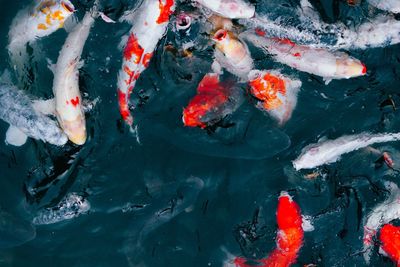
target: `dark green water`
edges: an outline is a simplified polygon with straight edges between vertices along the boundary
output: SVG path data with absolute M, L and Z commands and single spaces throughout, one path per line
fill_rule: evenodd
M 0 266 L 127 266 L 131 265 L 152 266 L 221 266 L 227 258 L 221 247 L 235 255 L 263 257 L 275 246 L 275 213 L 279 192 L 287 190 L 299 204 L 303 214 L 314 216 L 314 231 L 305 233 L 305 242 L 298 259 L 298 266 L 311 263 L 321 266 L 365 266 L 362 254 L 363 219 L 370 209 L 385 198 L 382 180 L 398 180 L 398 175 L 384 166 L 376 168 L 374 162 L 379 157 L 363 150 L 344 156 L 341 161 L 321 169 L 323 176 L 310 181 L 292 169 L 291 164 L 304 146 L 324 136 L 331 138 L 364 131 L 399 131 L 398 111 L 380 105 L 389 97 L 399 103 L 399 46 L 350 52 L 368 66 L 367 76 L 350 80 L 334 81 L 326 86 L 320 78 L 288 69 L 265 58 L 260 52 L 253 51 L 258 68 L 279 68 L 300 78 L 303 82 L 296 109 L 291 119 L 284 127 L 278 128 L 271 119 L 254 107 L 249 97 L 237 111 L 227 119 L 236 125 L 227 129 L 221 128 L 210 136 L 204 130 L 183 128 L 181 120 L 182 109 L 193 95 L 201 77 L 211 69 L 211 50 L 205 50 L 191 58 L 176 58 L 160 46 L 148 69 L 142 75 L 136 87 L 139 94 L 133 94 L 132 100 L 142 103 L 135 111 L 141 144 L 137 143 L 121 122 L 117 107 L 116 80 L 121 64 L 121 52 L 117 47 L 121 38 L 129 29 L 128 25 L 97 21 L 86 44 L 82 57 L 85 61 L 81 74 L 82 91 L 91 99 L 99 97 L 101 101 L 87 116 L 89 140 L 82 148 L 69 144 L 59 149 L 31 139 L 24 146 L 17 148 L 0 143 L 0 209 L 8 215 L 0 215 L 11 228 L 0 228 L 0 246 L 9 248 L 0 249 Z M 50 98 L 53 76 L 47 68 L 46 57 L 55 60 L 66 36 L 65 31 L 61 30 L 36 42 L 43 55 L 33 63 L 34 80 L 29 93 Z M 53 224 L 32 227 L 28 224 L 44 208 L 54 206 L 72 191 L 81 195 L 90 202 L 91 208 L 88 214 Z M 1 0 L 0 19 L 0 67 L 5 70 L 9 63 L 6 49 L 8 28 L 14 16 L 27 2 L 19 0 L 12 2 Z M 347 7 L 344 2 L 314 1 L 327 21 L 357 21 L 365 15 L 366 9 Z M 257 209 L 261 212 L 254 239 L 247 238 L 245 243 L 239 232 L 249 226 Z M 390 152 L 396 164 L 400 164 L 399 143 L 373 146 Z M 376 245 L 370 266 L 392 266 L 391 261 L 378 254 Z M 114 8 L 114 19 L 129 1 L 109 1 L 108 6 Z M 4 137 L 7 125 L 0 121 L 0 137 Z M 171 31 L 161 43 L 174 41 Z M 20 246 L 16 237 L 30 240 Z M 257 10 L 269 2 L 259 0 Z M 75 3 L 76 7 L 84 9 L 85 3 Z

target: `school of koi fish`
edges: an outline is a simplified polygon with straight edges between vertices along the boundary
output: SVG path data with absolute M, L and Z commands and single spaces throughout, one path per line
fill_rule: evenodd
M 95 133 L 86 121 L 99 114 L 99 106 L 112 111 L 125 146 L 138 151 L 157 146 L 149 136 L 158 136 L 174 147 L 187 153 L 235 162 L 248 161 L 276 160 L 278 166 L 270 173 L 284 173 L 290 185 L 285 188 L 271 186 L 273 194 L 267 198 L 270 204 L 277 203 L 276 212 L 268 209 L 268 216 L 276 215 L 276 230 L 272 219 L 268 219 L 260 226 L 261 211 L 257 210 L 252 221 L 240 224 L 233 230 L 237 243 L 236 250 L 222 243 L 219 250 L 224 256 L 223 265 L 209 262 L 208 266 L 234 266 L 239 267 L 262 266 L 380 266 L 384 263 L 400 266 L 400 190 L 398 185 L 400 153 L 388 145 L 400 140 L 400 132 L 396 132 L 393 120 L 399 93 L 395 92 L 385 97 L 378 108 L 384 113 L 375 129 L 368 113 L 358 119 L 371 127 L 359 127 L 345 115 L 324 121 L 323 110 L 348 104 L 329 92 L 329 86 L 338 83 L 348 96 L 362 92 L 364 97 L 374 92 L 357 88 L 350 92 L 344 89 L 359 80 L 367 89 L 377 67 L 362 62 L 374 51 L 399 48 L 400 39 L 400 0 L 343 0 L 340 5 L 347 10 L 358 9 L 364 11 L 364 20 L 326 22 L 322 1 L 275 1 L 225 0 L 156 0 L 126 1 L 117 9 L 112 1 L 36 0 L 12 16 L 7 42 L 8 64 L 0 78 L 0 119 L 7 123 L 4 148 L 21 151 L 32 144 L 41 151 L 35 157 L 52 167 L 38 167 L 31 169 L 23 186 L 30 219 L 20 220 L 14 213 L 0 210 L 0 262 L 11 266 L 30 266 L 22 261 L 15 265 L 1 251 L 30 243 L 39 238 L 41 228 L 85 217 L 131 213 L 132 227 L 100 225 L 91 234 L 118 231 L 125 237 L 123 246 L 117 252 L 124 254 L 127 262 L 115 264 L 119 266 L 147 266 L 145 258 L 157 252 L 146 249 L 146 238 L 179 215 L 192 212 L 204 192 L 225 193 L 210 185 L 211 181 L 196 174 L 195 170 L 183 179 L 165 184 L 154 178 L 155 174 L 143 174 L 148 201 L 144 204 L 127 203 L 103 209 L 96 208 L 95 192 L 106 178 L 99 167 L 94 167 L 77 185 L 70 177 L 77 177 L 83 166 L 92 164 L 90 156 L 97 148 L 93 141 Z M 96 46 L 110 53 L 104 64 L 115 61 L 120 69 L 104 68 L 101 72 L 113 74 L 111 90 L 93 95 L 87 93 L 90 85 L 94 87 L 98 77 L 84 79 L 83 67 L 102 65 L 92 59 L 86 61 L 86 43 L 93 39 L 92 28 L 105 28 L 103 34 L 112 33 L 116 43 L 97 42 Z M 157 168 L 157 157 L 150 154 L 137 161 L 119 146 L 109 144 L 106 136 L 96 144 L 104 150 L 104 162 L 110 150 L 120 162 L 112 169 L 126 178 L 128 159 L 137 168 Z M 303 129 L 304 139 L 284 129 L 296 118 L 296 129 L 301 129 L 309 119 L 296 109 L 308 105 L 322 114 L 311 125 L 348 124 L 347 133 L 341 136 L 329 127 L 317 133 L 311 129 Z M 341 257 L 328 259 L 317 244 L 317 234 L 330 239 L 345 240 L 351 236 L 351 244 L 343 241 L 344 246 L 353 247 Z M 336 201 L 306 205 L 306 192 L 335 194 Z M 329 215 L 343 212 L 344 225 L 349 225 L 348 216 L 358 219 L 357 225 L 336 231 L 333 221 L 320 228 L 324 221 L 337 220 Z M 301 99 L 307 92 L 310 82 L 322 103 L 331 101 L 325 108 Z M 35 96 L 34 89 L 47 67 L 53 75 L 47 82 L 52 89 L 43 89 Z M 261 114 L 266 123 L 249 123 L 256 114 Z M 63 44 L 53 40 L 57 34 L 60 40 L 62 27 L 66 31 Z M 192 168 L 173 164 L 164 173 L 174 173 L 174 168 Z M 374 195 L 361 201 L 361 190 Z M 177 246 L 169 249 L 172 254 L 186 249 Z M 277 12 L 288 12 L 290 19 L 284 20 Z M 157 111 L 145 114 L 151 102 Z M 191 255 L 193 266 L 205 266 L 195 261 L 196 255 Z M 290 157 L 290 164 L 283 164 L 279 158 Z M 114 99 L 103 105 L 104 94 Z M 46 44 L 57 48 L 56 58 Z M 160 266 L 178 266 L 166 260 Z M 208 199 L 203 203 L 202 212 L 206 214 Z M 171 158 L 171 151 L 166 148 L 164 157 Z M 236 188 L 245 188 L 249 179 L 240 184 Z M 177 265 L 186 267 L 189 262 L 183 260 Z M 125 188 L 136 191 L 126 180 Z M 178 85 L 166 86 L 172 78 Z M 320 205 L 325 205 L 324 209 L 314 212 Z M 357 263 L 345 261 L 357 257 Z M 347 112 L 355 111 L 350 103 Z M 365 166 L 369 173 L 359 172 Z M 196 229 L 197 243 L 201 236 Z M 149 73 L 160 77 L 157 81 Z M 90 182 L 95 175 L 97 183 Z M 113 189 L 116 200 L 119 193 Z M 261 205 L 254 199 L 254 205 Z

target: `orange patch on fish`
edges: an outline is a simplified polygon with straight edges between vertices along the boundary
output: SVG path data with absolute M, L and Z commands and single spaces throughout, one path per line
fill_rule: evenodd
M 39 24 L 38 24 L 37 28 L 40 30 L 47 30 L 48 28 L 45 24 L 41 23 Z
M 70 100 L 71 104 L 75 107 L 77 107 L 77 106 L 80 102 L 79 98 L 77 95 L 75 98 Z
M 395 226 L 391 224 L 386 224 L 381 228 L 379 237 L 381 242 L 381 247 L 391 259 L 395 262 L 397 266 L 400 266 L 400 227 Z
M 208 120 L 204 117 L 210 112 L 212 112 L 221 107 L 227 102 L 229 98 L 226 91 L 224 87 L 220 84 L 218 76 L 214 74 L 207 74 L 202 80 L 199 85 L 197 90 L 198 94 L 194 97 L 191 100 L 186 108 L 184 108 L 183 115 L 183 121 L 185 126 L 194 127 L 199 127 L 203 128 L 207 127 Z
M 138 41 L 134 34 L 130 34 L 128 41 L 124 50 L 124 58 L 129 61 L 130 60 L 132 59 L 132 56 L 135 56 L 134 64 L 139 64 L 141 59 L 144 52 L 144 50 L 140 45 L 138 42 Z
M 169 18 L 173 11 L 172 9 L 174 5 L 174 0 L 165 0 L 165 5 L 163 2 L 164 0 L 159 0 L 159 4 L 160 14 L 156 22 L 157 24 L 161 24 L 169 21 Z
M 56 11 L 51 15 L 54 20 L 57 20 L 62 21 L 64 18 L 64 16 L 62 16 L 62 12 L 59 10 Z
M 145 68 L 147 68 L 151 59 L 153 55 L 153 53 L 146 53 L 143 57 L 142 63 Z
M 285 81 L 282 79 L 267 72 L 266 74 L 255 79 L 249 82 L 251 89 L 251 93 L 258 99 L 264 102 L 263 104 L 266 109 L 269 110 L 275 109 L 281 106 L 284 103 L 279 99 L 278 94 L 286 95 L 286 88 Z

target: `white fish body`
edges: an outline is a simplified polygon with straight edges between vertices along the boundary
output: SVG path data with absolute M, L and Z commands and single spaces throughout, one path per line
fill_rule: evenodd
M 296 170 L 307 169 L 311 169 L 322 165 L 336 162 L 342 155 L 376 143 L 382 143 L 400 140 L 400 133 L 390 133 L 376 134 L 362 133 L 360 134 L 343 136 L 337 139 L 323 141 L 319 143 L 309 145 L 304 148 L 300 156 L 292 162 L 294 167 Z
M 9 32 L 9 41 L 8 48 L 11 60 L 12 67 L 16 70 L 18 76 L 23 75 L 23 69 L 27 59 L 26 45 L 31 42 L 33 42 L 37 39 L 51 34 L 60 28 L 62 28 L 65 22 L 74 12 L 74 5 L 68 0 L 42 0 L 40 1 L 36 1 L 36 5 L 29 6 L 19 12 L 13 20 Z
M 354 77 L 361 76 L 366 74 L 366 67 L 358 60 L 343 52 L 333 52 L 325 49 L 315 48 L 299 45 L 297 45 L 289 40 L 264 37 L 254 33 L 245 33 L 241 35 L 256 46 L 261 48 L 273 56 L 276 61 L 289 66 L 295 69 L 322 77 L 328 82 L 333 79 L 346 79 Z
M 367 0 L 368 3 L 373 6 L 377 8 L 382 10 L 387 11 L 394 13 L 400 13 L 400 1 L 396 0 Z
M 80 60 L 83 48 L 95 19 L 93 16 L 92 12 L 87 12 L 81 22 L 76 25 L 72 32 L 70 32 L 61 50 L 56 64 L 53 70 L 54 74 L 53 91 L 55 99 L 55 107 L 57 118 L 60 124 L 70 141 L 76 144 L 81 145 L 85 143 L 86 139 L 86 131 L 85 118 L 82 106 L 82 100 L 79 88 L 79 68 L 81 64 Z
M 254 68 L 254 63 L 249 50 L 247 46 L 244 42 L 237 38 L 230 32 L 224 29 L 220 29 L 214 34 L 213 39 L 216 43 L 216 48 L 214 54 L 214 56 L 219 65 L 227 70 L 231 73 L 244 80 L 247 80 L 249 72 Z
M 385 186 L 390 192 L 389 197 L 383 202 L 374 207 L 367 217 L 364 226 L 364 235 L 363 239 L 364 255 L 363 255 L 366 262 L 369 263 L 372 249 L 374 243 L 373 238 L 381 226 L 385 224 L 389 223 L 393 220 L 400 219 L 400 190 L 396 184 L 392 182 L 386 181 Z
M 242 0 L 196 0 L 196 2 L 216 13 L 224 17 L 234 19 L 246 18 L 246 19 L 254 17 L 255 13 L 255 7 L 252 5 Z
M 26 141 L 26 136 L 56 145 L 61 146 L 65 144 L 68 140 L 66 136 L 55 121 L 36 110 L 30 98 L 22 91 L 17 89 L 15 86 L 7 84 L 0 84 L 0 118 L 10 124 L 10 128 L 7 132 L 7 143 L 15 145 L 21 145 Z

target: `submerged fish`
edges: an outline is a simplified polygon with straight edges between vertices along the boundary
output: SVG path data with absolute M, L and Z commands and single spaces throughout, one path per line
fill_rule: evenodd
M 279 124 L 283 124 L 289 120 L 297 102 L 297 94 L 302 84 L 300 80 L 295 80 L 283 75 L 277 71 L 266 71 L 253 70 L 249 74 L 250 93 L 260 101 L 257 105 L 258 108 L 265 111 L 278 121 Z
M 391 258 L 396 264 L 396 266 L 400 266 L 400 227 L 392 225 L 393 224 L 386 224 L 381 228 L 379 237 L 381 244 L 381 251 L 383 251 L 385 255 Z
M 360 134 L 343 136 L 337 139 L 324 141 L 306 146 L 302 151 L 301 155 L 297 159 L 292 162 L 295 169 L 297 170 L 314 168 L 322 165 L 336 162 L 342 155 L 376 143 L 382 143 L 400 140 L 400 133 L 388 133 L 378 134 L 362 133 Z
M 233 32 L 228 31 L 225 29 L 219 29 L 214 35 L 212 39 L 216 42 L 216 48 L 214 54 L 216 60 L 220 66 L 226 69 L 233 74 L 244 80 L 247 80 L 247 77 L 250 71 L 253 69 L 254 65 L 250 52 L 246 44 L 236 37 Z
M 72 219 L 86 213 L 90 210 L 90 204 L 87 199 L 75 193 L 70 193 L 63 199 L 60 202 L 57 206 L 43 209 L 39 211 L 33 219 L 33 224 L 38 225 L 52 224 L 60 222 L 66 220 Z
M 382 10 L 387 11 L 394 13 L 400 13 L 400 1 L 396 0 L 367 0 L 368 3 L 373 6 L 377 8 Z
M 400 190 L 396 184 L 392 182 L 386 181 L 385 184 L 385 188 L 390 191 L 389 197 L 383 202 L 374 207 L 367 217 L 364 224 L 363 249 L 364 247 L 364 258 L 367 263 L 369 263 L 373 245 L 374 244 L 373 239 L 376 234 L 381 226 L 390 222 L 396 219 L 400 219 Z M 388 241 L 389 236 L 385 232 L 385 241 Z M 398 261 L 399 257 L 395 260 Z
M 270 38 L 263 36 L 265 35 L 263 31 L 255 31 L 255 33 L 248 32 L 243 34 L 246 39 L 250 41 L 256 46 L 261 48 L 266 52 L 272 55 L 275 60 L 283 64 L 285 64 L 295 69 L 323 77 L 327 84 L 333 79 L 348 79 L 354 77 L 366 75 L 366 66 L 356 59 L 343 52 L 333 52 L 323 49 L 317 49 L 296 44 L 289 40 L 285 39 Z
M 8 49 L 10 54 L 12 67 L 17 71 L 18 78 L 23 75 L 23 70 L 27 57 L 26 45 L 31 42 L 33 42 L 37 39 L 51 34 L 60 28 L 62 28 L 65 22 L 73 13 L 75 9 L 72 3 L 68 0 L 41 0 L 39 1 L 35 1 L 35 4 L 19 11 L 13 21 L 9 31 L 9 40 Z
M 124 47 L 122 67 L 118 74 L 118 97 L 120 113 L 124 121 L 131 127 L 133 123 L 133 119 L 129 107 L 129 97 L 133 90 L 137 80 L 142 72 L 148 67 L 154 51 L 160 39 L 165 35 L 170 16 L 174 12 L 175 4 L 175 0 L 148 0 L 142 2 L 141 6 L 134 12 L 123 17 L 123 19 L 132 25 L 129 35 Z
M 0 84 L 0 118 L 11 125 L 6 135 L 6 142 L 13 145 L 19 146 L 25 143 L 27 136 L 32 137 L 32 138 L 60 146 L 65 144 L 68 140 L 66 136 L 54 120 L 51 119 L 37 109 L 30 98 L 14 86 L 7 84 Z
M 276 214 L 278 227 L 276 242 L 277 247 L 271 252 L 267 258 L 255 261 L 258 265 L 251 265 L 247 264 L 248 260 L 238 257 L 234 260 L 235 267 L 245 267 L 258 266 L 269 267 L 273 266 L 286 267 L 290 266 L 296 263 L 299 251 L 303 245 L 304 231 L 301 224 L 303 223 L 300 208 L 297 203 L 293 201 L 292 197 L 286 192 L 282 192 L 278 200 L 278 206 Z
M 248 19 L 254 17 L 255 13 L 255 7 L 252 5 L 242 0 L 194 0 L 203 6 L 220 15 L 224 17 L 233 19 L 246 18 Z
M 220 82 L 218 74 L 214 73 L 209 73 L 204 76 L 197 89 L 197 94 L 189 103 L 183 112 L 183 122 L 185 126 L 194 127 L 199 127 L 204 128 L 211 125 L 225 117 L 227 115 L 233 112 L 241 103 L 241 97 L 238 90 L 228 84 L 223 84 Z

